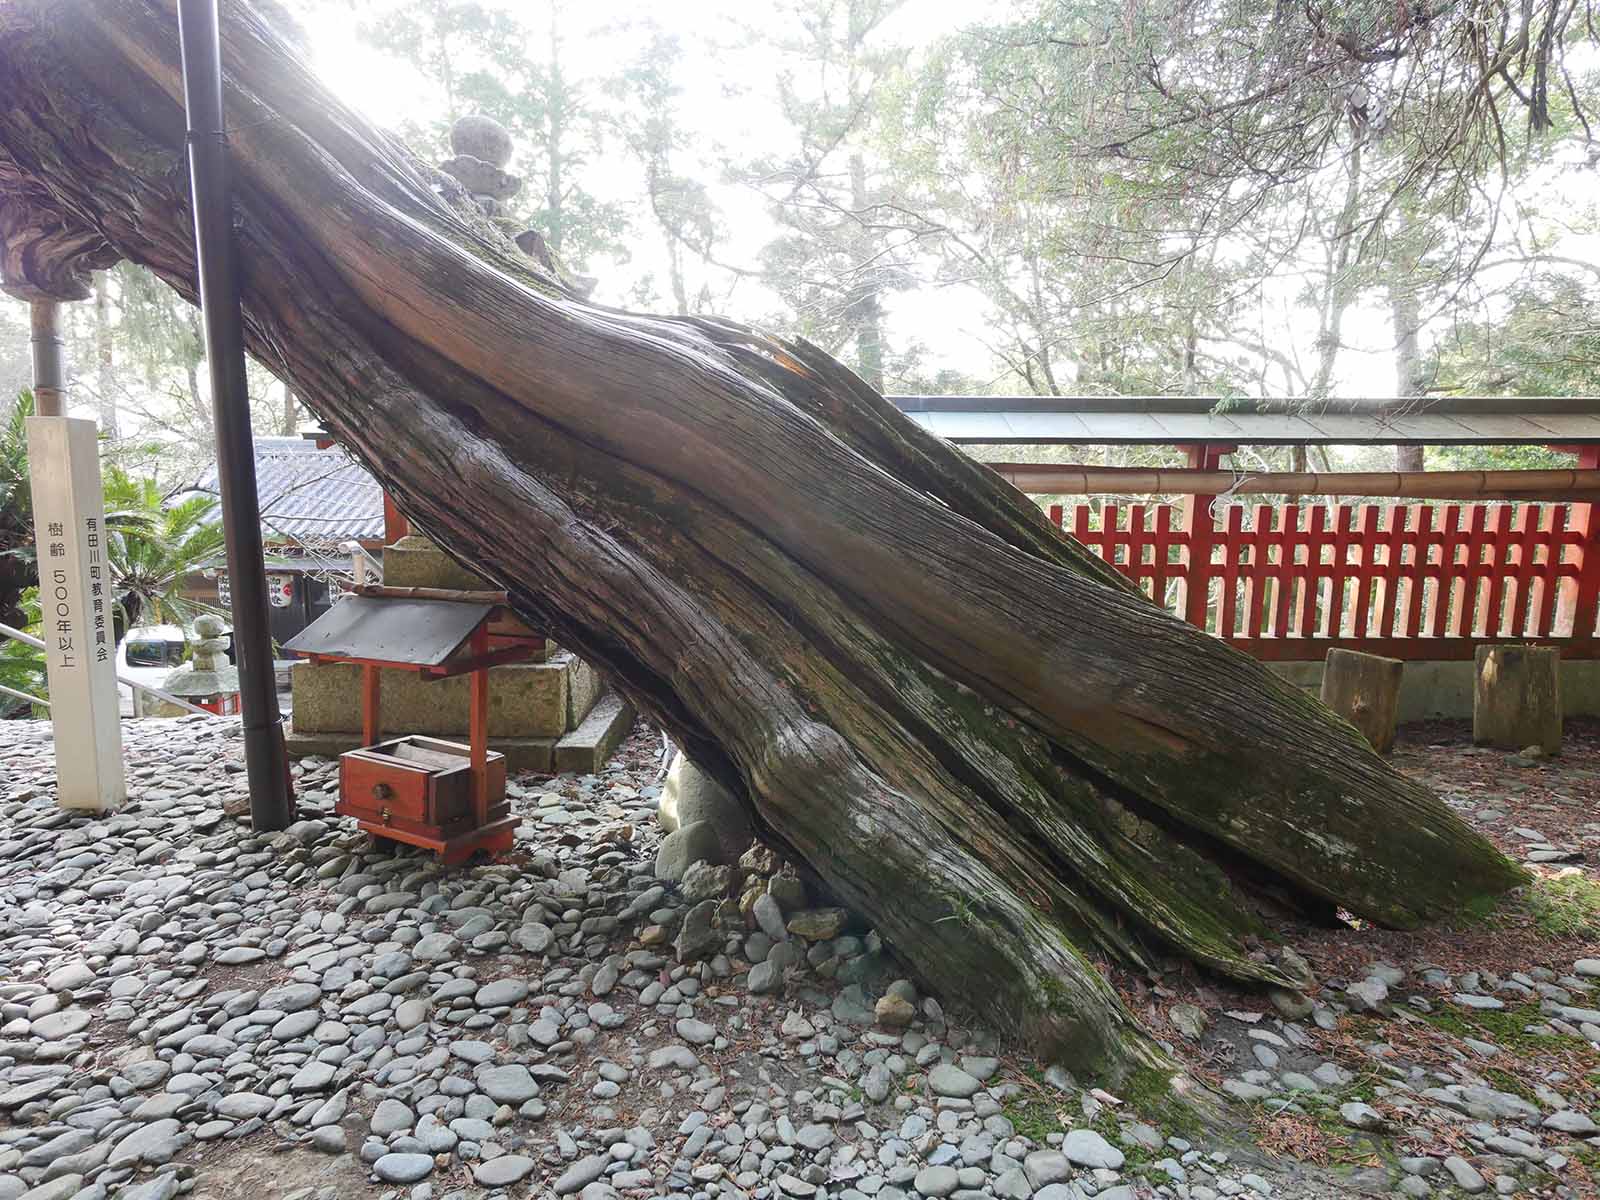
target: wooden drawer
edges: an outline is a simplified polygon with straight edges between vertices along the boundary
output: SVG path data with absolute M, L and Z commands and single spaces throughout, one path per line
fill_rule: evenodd
M 422 764 L 410 763 L 366 750 L 355 750 L 341 756 L 341 798 L 354 814 L 366 820 L 381 822 L 387 817 L 420 823 L 433 823 L 429 802 L 433 772 Z
M 335 811 L 369 822 L 418 832 L 429 828 L 444 831 L 470 828 L 476 823 L 469 746 L 433 738 L 411 735 L 348 752 L 341 756 L 341 797 Z M 504 803 L 506 768 L 503 754 L 489 752 L 486 767 L 489 785 L 490 821 L 507 813 L 509 807 Z

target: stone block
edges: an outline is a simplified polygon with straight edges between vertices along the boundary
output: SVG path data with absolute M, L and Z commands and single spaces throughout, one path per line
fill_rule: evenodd
M 557 742 L 554 753 L 554 768 L 555 772 L 597 773 L 631 729 L 635 715 L 633 708 L 619 696 L 608 693 L 596 704 L 581 724 Z
M 567 730 L 576 730 L 588 716 L 605 691 L 605 683 L 598 671 L 581 659 L 573 658 L 567 686 L 568 703 Z
M 565 653 L 552 662 L 499 666 L 490 671 L 489 736 L 558 738 L 569 729 L 569 681 L 579 660 Z M 380 672 L 381 729 L 387 733 L 417 733 L 465 738 L 469 728 L 469 676 L 460 676 L 429 682 L 414 672 L 386 668 Z M 361 668 L 353 664 L 315 664 L 298 662 L 291 673 L 295 727 L 306 733 L 361 731 Z
M 410 534 L 383 548 L 383 581 L 386 586 L 443 588 L 473 590 L 493 590 L 494 585 L 460 566 L 428 538 L 419 534 Z

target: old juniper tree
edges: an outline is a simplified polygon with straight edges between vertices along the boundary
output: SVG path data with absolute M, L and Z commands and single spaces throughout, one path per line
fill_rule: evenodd
M 594 306 L 568 292 L 485 221 L 463 192 L 329 93 L 249 3 L 228 5 L 224 37 L 247 342 L 383 480 L 410 515 L 509 593 L 514 607 L 601 668 L 702 766 L 744 798 L 759 828 L 874 924 L 924 977 L 1029 1035 L 1042 1053 L 1112 1078 L 1166 1063 L 1095 963 L 1147 964 L 1174 953 L 1235 979 L 1294 987 L 1293 967 L 1271 953 L 1274 924 L 1288 910 L 1331 921 L 1340 907 L 1367 920 L 1408 927 L 1517 884 L 1521 872 L 1420 786 L 1391 770 L 1350 727 L 1259 664 L 1154 607 L 997 477 L 905 419 L 870 386 L 813 346 L 719 320 L 640 315 Z M 86 297 L 86 265 L 116 255 L 152 266 L 183 296 L 196 293 L 175 30 L 164 0 L 17 0 L 0 10 L 0 183 L 8 290 Z

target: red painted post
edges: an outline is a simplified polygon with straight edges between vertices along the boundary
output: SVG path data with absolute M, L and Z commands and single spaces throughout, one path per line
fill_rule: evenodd
M 1208 628 L 1209 587 L 1212 574 L 1212 549 L 1215 542 L 1215 525 L 1210 506 L 1216 496 L 1208 494 L 1190 494 L 1181 500 L 1181 528 L 1186 544 L 1186 568 L 1183 615 L 1186 621 L 1203 630 Z M 1236 446 L 1221 444 L 1197 444 L 1179 447 L 1185 452 L 1187 467 L 1205 470 L 1217 470 L 1222 456 L 1235 450 Z
M 1558 626 L 1570 630 L 1570 636 L 1587 640 L 1595 635 L 1597 605 L 1600 601 L 1600 506 L 1591 503 L 1571 504 L 1568 528 L 1581 536 L 1576 559 L 1578 573 L 1574 585 L 1562 587 Z M 1578 448 L 1579 468 L 1587 470 L 1600 469 L 1600 446 L 1586 445 Z

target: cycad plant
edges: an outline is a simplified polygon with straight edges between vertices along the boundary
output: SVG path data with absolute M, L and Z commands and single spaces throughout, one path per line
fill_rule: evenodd
M 22 602 L 23 592 L 37 582 L 33 537 L 33 518 L 28 470 L 25 420 L 34 410 L 32 393 L 24 391 L 0 427 L 0 623 L 20 627 L 27 621 Z
M 217 501 L 202 495 L 168 503 L 153 480 L 132 478 L 118 468 L 108 464 L 104 481 L 106 506 L 123 514 L 143 516 L 143 521 L 108 528 L 107 557 L 115 592 L 121 634 L 138 625 L 169 623 L 186 627 L 198 614 L 216 609 L 181 596 L 184 580 L 215 561 L 224 550 L 223 529 L 217 518 Z
M 46 666 L 43 652 L 25 644 L 8 638 L 0 638 L 0 685 L 32 697 L 47 698 Z M 19 614 L 18 627 L 35 625 L 40 618 L 36 587 L 29 587 L 22 593 L 17 604 Z M 15 696 L 0 691 L 0 717 L 27 716 L 31 714 L 31 705 Z

